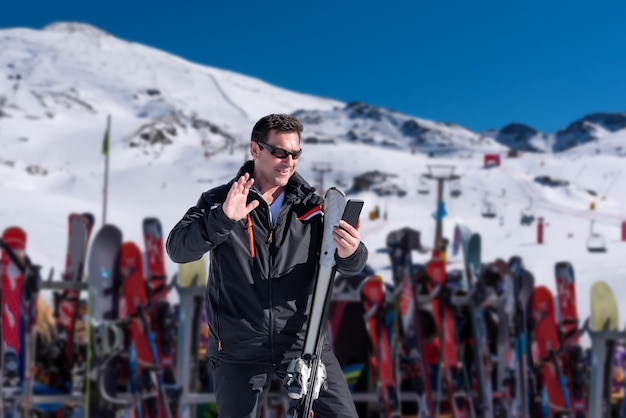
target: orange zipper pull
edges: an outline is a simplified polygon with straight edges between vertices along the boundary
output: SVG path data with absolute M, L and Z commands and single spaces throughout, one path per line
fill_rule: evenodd
M 248 214 L 247 219 L 247 227 L 249 238 L 249 242 L 250 254 L 251 258 L 255 258 L 254 238 L 251 218 Z

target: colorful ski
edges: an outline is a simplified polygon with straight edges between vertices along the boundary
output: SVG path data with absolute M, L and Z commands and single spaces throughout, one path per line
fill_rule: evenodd
M 520 412 L 521 418 L 528 418 L 533 417 L 535 389 L 535 382 L 532 363 L 532 358 L 530 354 L 530 335 L 532 328 L 530 317 L 532 295 L 534 288 L 534 277 L 529 271 L 525 269 L 521 257 L 517 256 L 512 256 L 508 262 L 509 267 L 513 276 L 515 303 L 515 312 L 513 326 L 515 352 L 517 360 L 516 386 L 520 394 Z
M 374 354 L 371 360 L 373 375 L 377 376 L 377 386 L 379 397 L 380 416 L 385 418 L 401 416 L 400 404 L 394 371 L 392 353 L 390 345 L 390 339 L 385 321 L 385 317 L 388 309 L 383 280 L 381 276 L 375 275 L 365 279 L 361 286 L 360 293 L 365 313 L 364 315 Z
M 392 352 L 397 357 L 400 353 L 400 361 L 394 361 L 394 365 L 399 363 L 403 375 L 408 376 L 407 382 L 416 392 L 418 396 L 418 413 L 420 417 L 434 416 L 434 405 L 430 379 L 430 368 L 426 358 L 425 330 L 424 321 L 435 322 L 432 306 L 432 298 L 428 295 L 419 295 L 423 282 L 418 282 L 417 277 L 423 278 L 424 289 L 428 280 L 423 273 L 420 277 L 412 261 L 412 251 L 421 251 L 420 235 L 419 231 L 407 227 L 388 233 L 386 241 L 394 276 L 393 281 L 396 287 L 395 310 L 400 315 L 394 315 Z M 428 337 L 436 337 L 433 325 L 433 334 Z M 400 381 L 398 386 L 402 386 L 406 382 Z M 423 269 L 420 265 L 421 272 L 424 273 Z M 433 363 L 437 364 L 438 358 Z
M 62 369 L 68 372 L 73 371 L 75 355 L 74 339 L 80 294 L 79 289 L 69 289 L 59 293 L 55 293 L 55 304 L 57 316 L 57 336 L 64 344 Z M 70 214 L 68 220 L 69 236 L 65 271 L 62 276 L 65 283 L 75 285 L 82 282 L 90 229 L 89 221 L 83 216 L 78 214 Z M 70 379 L 67 383 L 69 389 L 72 383 Z
M 438 297 L 433 301 L 434 309 L 437 314 L 435 316 L 439 332 L 440 352 L 439 382 L 437 390 L 440 400 L 437 406 L 437 416 L 440 410 L 441 399 L 444 398 L 442 381 L 445 380 L 450 408 L 453 418 L 466 418 L 472 416 L 474 411 L 471 392 L 468 383 L 465 379 L 465 374 L 460 365 L 460 356 L 458 348 L 458 342 L 451 305 L 450 295 L 446 285 L 447 272 L 443 260 L 436 258 L 428 263 L 426 270 L 428 276 L 433 284 L 440 289 Z
M 502 417 L 514 416 L 517 412 L 518 397 L 515 388 L 515 382 L 516 360 L 512 343 L 514 311 L 515 307 L 513 278 L 508 264 L 501 259 L 497 259 L 492 265 L 496 272 L 496 282 L 492 284 L 498 297 L 494 304 L 497 318 L 497 331 L 495 357 L 497 359 L 495 371 L 495 391 L 499 400 L 494 397 L 494 415 Z
M 121 340 L 109 323 L 118 320 L 120 279 L 119 266 L 119 258 L 122 239 L 122 233 L 117 227 L 107 224 L 100 229 L 95 236 L 92 244 L 88 262 L 89 284 L 89 297 L 88 302 L 89 320 L 89 331 L 88 370 L 86 396 L 88 406 L 87 413 L 89 418 L 107 418 L 115 415 L 115 406 L 104 400 L 100 393 L 101 387 L 110 395 L 115 395 L 117 374 L 116 367 L 115 349 L 123 345 L 123 335 Z
M 25 233 L 20 227 L 8 227 L 2 234 L 3 250 L 2 248 L 0 269 L 2 276 L 1 282 L 2 286 L 2 334 L 1 348 L 2 356 L 2 391 L 9 397 L 19 390 L 21 381 L 20 371 L 21 335 L 22 309 L 22 294 L 24 282 L 24 273 L 12 260 L 4 246 L 13 251 L 23 262 L 26 256 L 25 251 L 27 238 Z
M 20 321 L 20 348 L 18 354 L 19 359 L 18 372 L 18 377 L 22 391 L 22 395 L 19 406 L 24 415 L 31 415 L 33 403 L 34 374 L 35 370 L 34 363 L 36 344 L 34 328 L 35 324 L 35 302 L 37 298 L 40 282 L 40 266 L 33 265 L 23 250 L 17 250 L 5 241 L 1 239 L 0 244 L 4 260 L 0 267 L 4 271 L 10 274 L 14 269 L 22 277 L 21 292 L 21 311 L 19 315 Z M 11 386 L 12 382 L 3 381 L 2 390 L 3 398 L 0 402 L 0 412 L 4 413 L 4 396 L 9 394 L 9 398 L 13 403 L 14 415 L 19 414 L 15 411 L 17 406 L 16 399 L 12 397 L 18 393 L 5 393 L 19 388 Z M 9 260 L 8 271 L 4 270 L 6 258 Z
M 484 306 L 487 296 L 487 290 L 484 284 L 477 280 L 481 273 L 482 263 L 481 259 L 482 247 L 482 240 L 480 234 L 472 233 L 464 247 L 464 264 L 469 290 L 467 298 L 471 314 L 471 328 L 474 351 L 473 361 L 478 392 L 478 397 L 475 405 L 478 416 L 491 417 L 493 413 L 493 392 L 491 376 L 491 362 L 488 345 Z
M 591 288 L 591 311 L 590 326 L 588 331 L 592 341 L 591 364 L 591 373 L 588 392 L 589 398 L 588 417 L 608 417 L 610 413 L 610 383 L 613 360 L 612 348 L 618 335 L 618 307 L 613 291 L 607 283 L 602 281 L 596 281 Z
M 135 355 L 136 365 L 131 364 L 130 372 L 137 373 L 129 379 L 136 387 L 130 389 L 139 399 L 135 406 L 137 418 L 153 418 L 165 416 L 165 410 L 168 406 L 160 391 L 163 388 L 159 388 L 154 384 L 159 380 L 153 375 L 159 372 L 152 354 L 149 338 L 149 323 L 147 319 L 148 299 L 145 280 L 143 272 L 143 259 L 139 248 L 134 242 L 126 242 L 122 244 L 120 258 L 120 266 L 123 283 L 122 287 L 126 308 L 126 314 L 129 320 L 129 343 Z M 151 392 L 151 396 L 145 396 Z
M 542 404 L 544 408 L 549 408 L 549 417 L 554 417 L 569 410 L 569 402 L 567 384 L 562 371 L 561 361 L 557 356 L 559 349 L 554 298 L 551 291 L 545 286 L 537 286 L 533 292 L 532 301 L 532 308 L 534 324 L 537 360 L 536 364 L 539 370 L 542 397 L 545 401 Z
M 200 389 L 199 380 L 200 373 L 199 369 L 200 365 L 199 359 L 200 341 L 201 315 L 204 301 L 203 292 L 207 277 L 206 264 L 203 257 L 193 262 L 179 264 L 178 279 L 178 288 L 180 300 L 178 314 L 177 381 L 182 385 L 182 392 L 180 406 L 182 418 L 195 416 L 196 407 L 185 400 L 189 393 L 195 393 Z
M 564 261 L 556 263 L 555 270 L 558 306 L 560 314 L 559 321 L 559 336 L 561 340 L 562 354 L 564 361 L 564 371 L 567 376 L 569 384 L 569 395 L 571 403 L 573 418 L 585 418 L 586 412 L 586 391 L 584 379 L 584 357 L 583 350 L 580 344 L 580 338 L 574 270 L 569 262 Z
M 167 277 L 165 262 L 165 252 L 161 222 L 155 217 L 143 219 L 143 231 L 146 255 L 148 288 L 150 293 L 150 323 L 156 338 L 158 364 L 163 374 L 164 383 L 167 390 L 170 407 L 169 410 L 174 412 L 175 416 L 178 416 L 178 399 L 180 395 L 180 388 L 176 383 L 175 346 L 175 330 L 173 314 L 168 298 Z

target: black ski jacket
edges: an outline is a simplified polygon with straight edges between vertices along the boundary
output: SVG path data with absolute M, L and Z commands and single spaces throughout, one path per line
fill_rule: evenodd
M 167 253 L 173 261 L 179 263 L 194 261 L 210 251 L 209 274 L 205 298 L 210 335 L 208 355 L 219 361 L 281 364 L 300 354 L 302 350 L 317 269 L 323 229 L 323 220 L 321 209 L 324 200 L 297 172 L 291 177 L 285 189 L 285 199 L 272 228 L 269 206 L 259 194 L 251 189 L 248 199 L 257 199 L 261 203 L 245 218 L 236 222 L 226 216 L 221 207 L 233 182 L 246 172 L 253 174 L 254 162 L 249 160 L 240 170 L 236 177 L 228 183 L 203 193 L 196 206 L 190 208 L 169 234 L 166 245 Z M 369 254 L 362 242 L 356 252 L 348 258 L 336 258 L 338 272 L 347 275 L 357 274 L 364 268 Z

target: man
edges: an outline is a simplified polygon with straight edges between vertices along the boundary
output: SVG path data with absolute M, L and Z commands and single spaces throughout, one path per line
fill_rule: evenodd
M 215 383 L 216 400 L 220 416 L 232 418 L 245 417 L 258 417 L 274 373 L 282 379 L 291 359 L 300 355 L 303 347 L 323 232 L 322 199 L 296 171 L 301 152 L 300 137 L 303 127 L 295 117 L 283 114 L 271 114 L 260 119 L 252 130 L 250 150 L 253 160 L 245 163 L 235 178 L 228 183 L 203 193 L 196 206 L 192 207 L 170 233 L 167 242 L 167 251 L 172 260 L 179 263 L 194 261 L 210 250 L 209 278 L 205 295 L 210 336 L 208 353 Z M 312 405 L 316 417 L 358 417 L 337 359 L 326 343 L 321 357 L 328 374 L 328 387 Z M 367 262 L 367 248 L 361 243 L 359 231 L 342 220 L 333 230 L 333 240 L 337 248 L 336 258 L 338 271 L 347 275 L 358 274 Z

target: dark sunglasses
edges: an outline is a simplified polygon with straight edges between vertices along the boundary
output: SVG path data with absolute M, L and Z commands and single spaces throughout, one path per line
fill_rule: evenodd
M 257 142 L 261 150 L 266 149 L 273 156 L 281 159 L 285 159 L 291 155 L 294 159 L 298 159 L 302 152 L 302 148 L 296 151 L 288 151 L 282 148 L 275 147 L 266 143 L 258 141 Z

